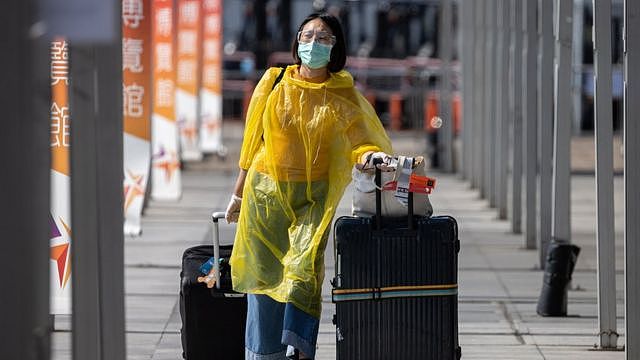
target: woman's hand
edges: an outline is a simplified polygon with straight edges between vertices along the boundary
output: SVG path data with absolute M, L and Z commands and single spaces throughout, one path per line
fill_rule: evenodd
M 197 277 L 197 281 L 198 283 L 202 283 L 204 282 L 206 284 L 207 288 L 213 288 L 216 282 L 215 270 L 216 269 L 212 267 L 208 275 L 207 276 L 203 276 Z
M 232 196 L 227 207 L 225 214 L 225 218 L 228 223 L 234 223 L 238 221 L 242 199 L 242 198 L 232 193 Z
M 374 163 L 379 162 L 378 167 L 385 171 L 387 166 L 392 158 L 392 156 L 387 154 L 383 152 L 376 152 L 370 151 L 363 154 L 361 158 L 361 163 L 356 165 L 356 168 L 363 171 L 370 170 L 374 169 Z

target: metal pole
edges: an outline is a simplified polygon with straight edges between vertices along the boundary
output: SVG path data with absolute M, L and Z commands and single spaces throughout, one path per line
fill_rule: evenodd
M 484 193 L 491 207 L 495 207 L 496 201 L 494 184 L 495 164 L 494 144 L 495 118 L 495 62 L 496 57 L 494 44 L 495 34 L 495 25 L 496 19 L 495 4 L 495 0 L 485 0 L 484 8 L 486 13 L 485 18 L 486 22 L 485 31 L 486 54 L 485 57 L 485 82 L 484 93 L 485 113 L 484 126 L 482 130 L 484 145 Z
M 594 40 L 593 46 L 594 52 L 595 118 L 596 174 L 597 205 L 596 209 L 597 217 L 596 229 L 597 243 L 598 296 L 599 339 L 601 348 L 615 348 L 617 342 L 615 263 L 615 246 L 613 172 L 612 76 L 611 52 L 611 0 L 593 0 L 594 18 L 593 28 Z
M 539 197 L 540 201 L 539 210 L 539 259 L 540 267 L 544 268 L 548 244 L 551 238 L 552 208 L 552 179 L 553 161 L 552 152 L 553 148 L 554 86 L 554 48 L 553 17 L 553 0 L 539 0 L 540 11 L 538 32 L 540 40 L 539 57 L 539 80 L 540 86 L 539 97 L 539 142 L 540 170 Z
M 453 41 L 451 28 L 452 24 L 452 5 L 451 0 L 443 0 L 441 4 L 440 29 L 440 40 L 441 70 L 442 74 L 440 86 L 440 113 L 443 120 L 443 126 L 440 131 L 441 137 L 441 153 L 442 167 L 444 171 L 449 173 L 453 171 L 453 153 L 452 149 L 454 128 L 451 108 L 451 67 L 452 47 Z
M 501 57 L 503 66 L 502 77 L 502 82 L 498 86 L 502 89 L 501 104 L 501 113 L 499 118 L 499 122 L 497 136 L 500 139 L 499 154 L 500 161 L 498 167 L 499 175 L 496 182 L 497 190 L 497 199 L 498 215 L 499 219 L 507 220 L 508 202 L 507 198 L 509 158 L 509 128 L 511 115 L 510 110 L 510 79 L 509 75 L 511 43 L 512 34 L 509 30 L 510 26 L 511 6 L 511 0 L 501 0 L 502 6 L 499 16 L 502 22 L 502 28 L 503 40 Z
M 521 31 L 522 17 L 522 4 L 521 0 L 512 0 L 512 7 L 511 25 L 512 31 L 512 75 L 512 130 L 512 156 L 511 160 L 512 176 L 512 197 L 511 201 L 512 209 L 512 217 L 511 222 L 513 233 L 521 233 L 522 199 L 522 155 L 523 151 L 522 146 L 522 95 L 523 91 L 522 80 L 522 48 L 523 32 Z
M 640 261 L 640 220 L 640 192 L 638 188 L 640 184 L 640 145 L 638 141 L 640 137 L 640 124 L 637 120 L 637 116 L 640 112 L 640 102 L 636 99 L 640 90 L 640 69 L 638 65 L 640 61 L 640 2 L 625 0 L 624 5 L 624 37 L 625 57 L 624 61 L 625 71 L 624 116 L 624 152 L 625 156 L 624 177 L 625 209 L 625 338 L 626 360 L 640 359 Z
M 120 35 L 110 43 L 102 45 L 91 44 L 71 46 L 70 52 L 71 86 L 70 99 L 73 119 L 77 119 L 72 127 L 71 176 L 72 219 L 74 235 L 72 246 L 74 273 L 72 280 L 73 301 L 72 336 L 73 358 L 81 360 L 88 359 L 102 360 L 125 359 L 124 275 L 123 200 L 122 191 L 123 177 L 122 96 L 122 72 Z
M 475 41 L 475 50 L 474 107 L 474 127 L 475 133 L 473 137 L 474 141 L 474 150 L 473 155 L 474 173 L 472 187 L 480 189 L 480 196 L 484 198 L 483 185 L 484 178 L 483 173 L 484 169 L 483 142 L 482 136 L 478 136 L 483 128 L 484 124 L 484 100 L 482 95 L 484 92 L 484 48 L 485 44 L 484 35 L 484 11 L 481 3 L 474 1 L 475 13 L 475 22 L 476 26 L 474 39 Z
M 573 0 L 557 0 L 556 21 L 555 79 L 555 92 L 554 143 L 553 200 L 553 208 L 552 237 L 559 240 L 570 241 L 570 148 L 571 126 L 572 112 L 570 95 L 571 91 L 571 73 L 572 24 L 571 26 Z
M 3 359 L 45 360 L 50 358 L 49 293 L 49 230 L 50 128 L 50 102 L 49 43 L 42 35 L 41 21 L 36 10 L 39 1 L 28 0 L 8 3 L 0 14 L 0 22 L 7 31 L 0 32 L 0 41 L 7 50 L 0 58 L 0 74 L 3 84 L 0 105 L 3 110 L 3 126 L 0 151 L 3 155 L 3 172 L 0 193 L 0 216 L 3 226 L 3 247 L 0 253 L 0 273 L 4 274 L 2 281 L 3 291 L 0 297 L 0 317 L 2 324 L 0 331 L 0 347 Z
M 523 28 L 525 32 L 524 51 L 523 49 L 524 91 L 523 97 L 525 120 L 525 130 L 523 135 L 525 154 L 524 158 L 525 200 L 525 249 L 536 249 L 536 201 L 537 171 L 537 96 L 538 92 L 537 79 L 537 58 L 538 42 L 536 29 L 537 7 L 537 0 L 526 0 L 524 8 L 524 15 Z

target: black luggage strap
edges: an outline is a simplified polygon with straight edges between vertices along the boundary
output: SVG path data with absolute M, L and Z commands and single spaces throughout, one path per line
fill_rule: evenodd
M 280 82 L 283 77 L 286 70 L 286 67 L 281 67 L 281 70 L 279 74 L 276 78 L 272 86 L 271 90 L 273 90 L 278 83 Z
M 442 285 L 401 286 L 374 288 L 350 289 L 332 289 L 332 302 L 336 303 L 339 302 L 359 300 L 371 300 L 396 298 L 413 297 L 453 296 L 458 294 L 458 284 L 444 284 Z

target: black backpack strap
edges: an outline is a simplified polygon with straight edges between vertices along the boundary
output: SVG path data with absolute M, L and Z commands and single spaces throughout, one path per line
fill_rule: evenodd
M 278 83 L 280 82 L 283 77 L 286 70 L 286 67 L 281 67 L 281 70 L 279 74 L 276 78 L 272 86 L 271 90 L 273 90 Z
M 283 77 L 286 70 L 286 66 L 280 67 L 281 69 L 281 70 L 279 74 L 276 78 L 272 86 L 271 91 L 273 91 L 273 90 L 278 83 L 280 82 Z M 264 133 L 261 137 L 262 141 L 264 141 Z

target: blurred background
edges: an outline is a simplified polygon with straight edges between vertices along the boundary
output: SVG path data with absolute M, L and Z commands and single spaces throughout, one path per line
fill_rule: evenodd
M 428 138 L 428 152 L 433 167 L 438 168 L 438 133 L 431 120 L 439 114 L 438 105 L 442 69 L 439 41 L 441 0 L 417 1 L 378 1 L 356 0 L 347 1 L 303 0 L 224 0 L 224 60 L 223 111 L 225 120 L 239 120 L 243 118 L 253 86 L 267 67 L 287 65 L 292 62 L 290 47 L 300 22 L 311 12 L 325 11 L 336 16 L 341 20 L 347 40 L 348 54 L 347 70 L 354 76 L 357 86 L 375 107 L 384 126 L 392 130 L 425 130 Z M 574 11 L 576 15 L 573 32 L 573 73 L 572 95 L 574 111 L 572 122 L 572 135 L 593 135 L 594 119 L 593 45 L 592 41 L 593 9 L 592 1 L 576 1 Z M 623 1 L 613 1 L 612 11 L 613 113 L 614 132 L 619 133 L 622 126 L 623 74 L 622 70 L 623 52 L 622 39 Z M 460 132 L 461 104 L 460 91 L 461 83 L 459 61 L 461 43 L 459 31 L 459 3 L 454 1 L 452 5 L 452 30 L 451 95 L 452 101 L 451 116 L 454 123 L 454 137 Z

